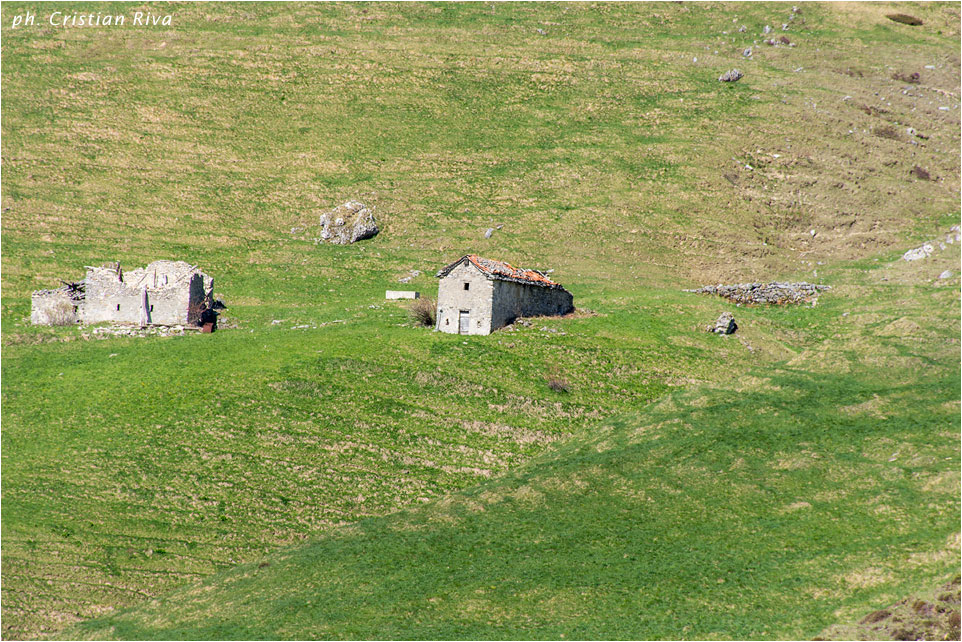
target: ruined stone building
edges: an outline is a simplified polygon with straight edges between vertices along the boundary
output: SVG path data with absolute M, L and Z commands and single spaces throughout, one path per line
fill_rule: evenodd
M 437 331 L 459 334 L 489 334 L 521 317 L 565 314 L 573 311 L 573 297 L 565 288 L 549 279 L 544 273 L 534 270 L 516 268 L 504 262 L 483 258 L 476 255 L 466 255 L 436 273 L 440 280 L 437 307 Z
M 213 279 L 185 261 L 154 261 L 146 267 L 124 272 L 118 262 L 98 267 L 88 267 L 83 282 L 67 284 L 58 289 L 33 292 L 31 320 L 34 324 L 61 325 L 78 322 L 89 324 L 104 322 L 142 325 L 200 325 L 202 314 L 213 306 Z

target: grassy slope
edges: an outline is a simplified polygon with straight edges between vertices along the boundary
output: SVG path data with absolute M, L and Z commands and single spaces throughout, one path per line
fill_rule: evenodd
M 68 636 L 131 639 L 265 638 L 514 639 L 689 639 L 809 638 L 839 619 L 852 619 L 921 588 L 940 584 L 957 571 L 959 556 L 958 416 L 959 412 L 958 311 L 956 286 L 919 279 L 919 267 L 880 262 L 831 271 L 827 278 L 837 289 L 815 309 L 769 312 L 781 326 L 823 336 L 815 353 L 786 365 L 754 369 L 723 386 L 690 388 L 642 412 L 621 416 L 498 479 L 419 508 L 339 529 L 311 544 L 270 555 L 130 611 L 72 628 Z M 927 270 L 959 264 L 955 247 Z
M 786 6 L 464 5 L 191 5 L 174 7 L 176 28 L 165 30 L 9 30 L 10 17 L 26 5 L 3 4 L 3 600 L 5 637 L 32 636 L 148 597 L 329 528 L 471 486 L 664 395 L 671 387 L 723 380 L 753 362 L 779 362 L 818 349 L 827 334 L 781 312 L 741 310 L 742 340 L 723 342 L 696 332 L 725 306 L 676 292 L 701 280 L 808 276 L 818 262 L 858 257 L 929 235 L 953 217 L 958 200 L 958 112 L 937 110 L 958 82 L 956 6 L 912 7 L 928 24 L 915 30 L 879 18 L 886 8 L 806 6 L 790 33 L 798 48 L 758 49 L 750 62 L 739 55 L 764 26 L 786 20 Z M 164 257 L 189 259 L 213 273 L 237 331 L 154 341 L 79 341 L 76 329 L 36 329 L 24 324 L 30 291 L 79 274 L 81 265 L 117 258 L 130 265 Z M 567 334 L 531 331 L 464 342 L 404 328 L 401 310 L 381 303 L 381 291 L 414 268 L 424 272 L 412 285 L 430 292 L 436 267 L 469 250 L 556 270 L 579 304 L 603 315 L 544 324 Z M 350 197 L 376 204 L 384 234 L 356 248 L 314 247 L 307 229 L 321 210 Z M 930 135 L 920 146 L 871 133 L 892 120 Z M 911 97 L 890 77 L 893 69 L 915 70 L 935 64 Z M 548 391 L 543 373 L 558 371 L 574 384 L 568 396 Z M 713 80 L 735 63 L 749 75 L 731 88 Z M 913 182 L 906 172 L 918 163 L 940 180 Z M 491 240 L 480 237 L 493 222 L 506 225 Z

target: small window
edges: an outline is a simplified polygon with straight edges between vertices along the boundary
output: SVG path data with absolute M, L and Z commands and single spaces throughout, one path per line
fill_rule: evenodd
M 152 312 L 154 308 L 153 304 L 151 304 L 149 308 L 149 311 Z
M 117 304 L 116 308 L 118 312 L 119 310 L 120 312 L 120 304 Z
M 467 291 L 469 290 L 469 283 L 465 282 L 464 285 L 464 290 Z

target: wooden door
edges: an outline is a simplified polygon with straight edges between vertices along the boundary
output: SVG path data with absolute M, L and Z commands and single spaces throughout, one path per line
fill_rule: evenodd
M 462 309 L 459 313 L 459 334 L 468 334 L 470 326 L 470 312 Z

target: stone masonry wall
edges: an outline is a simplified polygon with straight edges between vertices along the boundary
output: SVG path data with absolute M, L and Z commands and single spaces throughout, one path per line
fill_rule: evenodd
M 69 292 L 63 289 L 37 291 L 33 293 L 31 303 L 31 323 L 37 325 L 69 325 L 75 323 L 79 320 L 78 308 L 80 303 L 70 296 Z
M 80 311 L 81 320 L 87 324 L 105 322 L 134 324 L 175 325 L 195 324 L 199 322 L 201 312 L 210 305 L 208 299 L 212 297 L 212 281 L 202 273 L 189 271 L 189 266 L 180 262 L 156 262 L 145 269 L 141 268 L 125 273 L 108 268 L 89 268 L 85 281 L 86 287 L 85 299 Z
M 573 296 L 565 290 L 528 285 L 506 281 L 494 281 L 492 320 L 492 331 L 509 324 L 519 317 L 565 314 L 573 310 Z
M 437 317 L 437 330 L 448 333 L 458 334 L 460 314 L 462 310 L 467 311 L 470 317 L 469 334 L 488 334 L 492 331 L 491 318 L 493 282 L 472 265 L 464 263 L 455 268 L 439 282 Z M 469 290 L 463 289 L 466 282 Z

